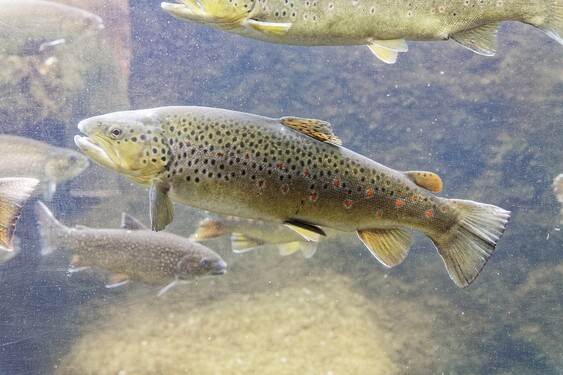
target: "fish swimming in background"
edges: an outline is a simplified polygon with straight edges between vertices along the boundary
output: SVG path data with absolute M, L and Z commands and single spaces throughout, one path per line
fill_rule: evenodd
M 478 54 L 490 56 L 496 53 L 497 32 L 502 21 L 518 21 L 538 27 L 559 43 L 563 45 L 563 0 L 452 0 L 446 1 L 424 0 L 217 0 L 177 0 L 178 4 L 163 2 L 161 8 L 178 19 L 204 24 L 220 30 L 267 42 L 290 45 L 313 46 L 367 45 L 378 58 L 387 63 L 395 63 L 399 52 L 406 52 L 408 48 L 406 40 L 425 41 L 452 39 Z
M 75 143 L 88 156 L 98 164 L 122 174 L 143 185 L 150 185 L 149 199 L 152 230 L 162 230 L 173 218 L 172 199 L 187 205 L 217 213 L 286 224 L 309 240 L 317 242 L 325 233 L 321 226 L 347 232 L 355 232 L 376 258 L 388 267 L 396 266 L 406 257 L 411 244 L 411 234 L 401 228 L 409 228 L 423 233 L 431 238 L 443 260 L 451 278 L 459 287 L 466 287 L 477 277 L 492 253 L 509 219 L 509 212 L 496 206 L 465 200 L 440 198 L 430 194 L 442 190 L 442 180 L 431 172 L 401 172 L 386 167 L 341 146 L 341 140 L 334 135 L 330 124 L 322 120 L 287 117 L 277 119 L 215 108 L 197 107 L 163 107 L 150 109 L 111 113 L 82 120 L 77 126 L 86 136 L 75 136 Z
M 553 190 L 556 197 L 559 203 L 561 203 L 560 222 L 558 223 L 563 224 L 563 173 L 562 173 L 555 178 L 553 182 Z
M 41 190 L 45 200 L 50 201 L 53 197 L 58 183 L 74 178 L 84 171 L 89 166 L 89 160 L 79 152 L 70 149 L 53 146 L 43 142 L 22 137 L 0 134 L 0 177 L 28 177 L 37 178 L 40 182 L 42 186 Z
M 79 43 L 82 37 L 90 33 L 96 33 L 105 28 L 102 19 L 98 16 L 85 10 L 51 1 L 35 0 L 0 0 L 0 56 L 14 55 L 23 56 L 40 54 L 57 46 L 67 44 Z
M 216 253 L 207 247 L 171 233 L 154 233 L 128 214 L 123 213 L 121 229 L 95 229 L 81 226 L 74 228 L 65 226 L 55 219 L 52 213 L 42 202 L 38 202 L 36 210 L 41 238 L 42 254 L 46 255 L 55 250 L 62 249 L 70 251 L 74 254 L 69 271 L 74 272 L 93 266 L 99 267 L 113 273 L 109 278 L 108 287 L 114 287 L 122 285 L 130 280 L 135 280 L 155 285 L 168 284 L 157 293 L 161 295 L 174 286 L 195 278 L 208 275 L 222 275 L 226 273 L 226 262 Z
M 0 178 L 0 252 L 13 252 L 12 239 L 15 230 L 15 226 L 24 204 L 32 193 L 39 181 L 33 178 Z
M 238 253 L 242 253 L 262 247 L 276 245 L 280 255 L 284 256 L 291 255 L 299 250 L 305 258 L 311 258 L 316 252 L 318 243 L 313 241 L 308 241 L 302 236 L 285 225 L 274 222 L 268 222 L 232 216 L 211 215 L 200 221 L 196 230 L 190 237 L 191 240 L 198 241 L 203 241 L 210 240 L 225 235 L 230 235 L 231 245 L 233 252 Z M 328 239 L 337 238 L 350 235 L 350 232 L 342 232 L 329 228 L 322 228 L 327 236 L 320 239 Z

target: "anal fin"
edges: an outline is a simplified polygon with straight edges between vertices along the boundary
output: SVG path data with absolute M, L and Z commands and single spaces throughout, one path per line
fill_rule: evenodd
M 476 53 L 487 56 L 492 56 L 496 53 L 497 37 L 497 33 L 500 26 L 500 22 L 494 22 L 488 24 L 454 34 L 450 36 L 453 40 Z
M 401 263 L 407 256 L 412 241 L 410 233 L 398 228 L 392 229 L 366 229 L 357 231 L 358 235 L 361 240 L 375 257 L 383 264 L 388 267 L 393 267 Z
M 371 40 L 368 46 L 370 49 L 379 59 L 388 64 L 393 64 L 397 61 L 398 53 L 408 51 L 408 45 L 404 39 L 396 39 L 392 40 Z
M 279 35 L 283 35 L 287 33 L 293 24 L 291 23 L 267 22 L 251 19 L 247 19 L 242 22 L 248 26 L 258 31 L 266 34 Z

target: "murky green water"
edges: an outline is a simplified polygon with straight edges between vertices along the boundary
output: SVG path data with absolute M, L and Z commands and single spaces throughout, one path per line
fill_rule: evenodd
M 205 243 L 222 255 L 229 266 L 228 274 L 179 286 L 157 299 L 158 288 L 134 282 L 117 289 L 105 289 L 102 274 L 86 271 L 67 276 L 70 253 L 41 257 L 32 201 L 28 202 L 17 227 L 22 249 L 16 257 L 0 266 L 0 374 L 205 374 L 209 373 L 310 374 L 563 374 L 563 329 L 561 325 L 563 292 L 562 234 L 560 230 L 560 207 L 551 188 L 552 179 L 562 172 L 563 48 L 536 29 L 511 22 L 501 27 L 497 57 L 478 56 L 452 42 L 409 43 L 410 50 L 394 65 L 381 64 L 366 47 L 303 48 L 261 43 L 173 19 L 160 10 L 157 2 L 139 1 L 129 5 L 131 33 L 130 71 L 123 69 L 123 41 L 111 36 L 112 23 L 99 35 L 77 49 L 67 50 L 46 75 L 37 73 L 15 83 L 15 74 L 0 77 L 0 130 L 75 149 L 76 122 L 88 116 L 118 110 L 169 105 L 197 105 L 232 109 L 275 117 L 291 115 L 329 120 L 344 146 L 397 170 L 432 170 L 444 180 L 443 196 L 487 202 L 513 211 L 511 220 L 490 261 L 474 284 L 462 291 L 451 282 L 430 240 L 418 235 L 407 259 L 398 268 L 384 269 L 355 236 L 322 243 L 314 257 L 306 260 L 298 254 L 281 258 L 275 249 L 233 255 L 227 237 Z M 118 228 L 122 211 L 148 222 L 148 190 L 93 164 L 81 176 L 60 185 L 49 207 L 65 224 Z M 189 237 L 205 213 L 176 204 L 176 218 L 168 230 Z M 24 60 L 30 70 L 46 57 Z M 16 72 L 24 59 L 9 62 Z M 127 19 L 117 18 L 120 34 Z

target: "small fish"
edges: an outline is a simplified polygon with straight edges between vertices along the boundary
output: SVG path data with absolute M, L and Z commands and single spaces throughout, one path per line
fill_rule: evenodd
M 98 16 L 85 10 L 51 1 L 35 0 L 0 0 L 0 56 L 6 56 L 13 55 L 22 56 L 37 55 L 49 50 L 61 44 L 67 44 L 80 43 L 81 39 L 86 35 L 98 32 L 105 28 L 102 19 Z
M 409 228 L 423 233 L 432 239 L 444 261 L 450 276 L 459 287 L 466 287 L 477 277 L 492 253 L 509 220 L 509 212 L 496 206 L 465 200 L 441 198 L 430 194 L 442 190 L 442 180 L 432 172 L 401 172 L 386 167 L 341 146 L 340 140 L 326 121 L 293 117 L 273 118 L 215 108 L 197 107 L 163 107 L 150 109 L 112 113 L 83 120 L 77 126 L 86 136 L 75 136 L 75 143 L 88 156 L 98 164 L 122 174 L 143 185 L 150 185 L 149 198 L 152 230 L 162 230 L 173 218 L 172 198 L 181 203 L 215 213 L 286 224 L 308 240 L 317 242 L 325 233 L 321 226 L 345 232 L 355 232 L 376 258 L 388 267 L 396 266 L 406 257 L 411 244 L 411 234 L 402 228 Z
M 563 174 L 559 174 L 554 180 L 553 183 L 553 187 L 554 193 L 559 203 L 561 203 L 560 222 L 560 224 L 563 224 Z
M 39 182 L 36 178 L 0 178 L 0 252 L 13 252 L 12 239 L 16 223 L 20 215 L 23 206 Z M 3 259 L 6 254 L 2 254 Z M 2 260 L 0 264 L 4 263 Z
M 434 0 L 391 1 L 387 0 L 195 0 L 177 0 L 179 4 L 163 2 L 161 8 L 178 19 L 204 24 L 214 28 L 262 41 L 281 44 L 307 46 L 367 45 L 378 58 L 387 63 L 395 63 L 398 53 L 408 51 L 407 40 L 424 41 L 452 39 L 478 54 L 490 56 L 496 53 L 497 32 L 502 21 L 518 21 L 538 27 L 559 43 L 563 45 L 563 2 L 559 0 L 454 0 L 438 2 Z
M 28 177 L 37 178 L 40 182 L 42 186 L 42 192 L 45 200 L 50 201 L 53 197 L 58 183 L 74 178 L 84 171 L 89 166 L 89 160 L 85 156 L 78 152 L 70 149 L 57 147 L 35 140 L 16 136 L 0 134 L 0 177 Z
M 76 272 L 92 266 L 96 266 L 111 272 L 107 287 L 119 286 L 131 280 L 135 280 L 150 284 L 160 285 L 168 283 L 157 295 L 161 295 L 174 286 L 196 277 L 208 275 L 222 275 L 226 273 L 226 262 L 216 253 L 207 247 L 171 233 L 156 233 L 147 229 L 144 225 L 128 214 L 123 213 L 121 229 L 95 229 L 81 226 L 73 228 L 65 226 L 56 220 L 44 203 L 38 201 L 36 209 L 41 236 L 42 254 L 46 255 L 57 249 L 65 249 L 74 253 L 69 271 Z
M 272 245 L 277 246 L 280 255 L 284 256 L 291 255 L 299 250 L 305 258 L 311 258 L 316 252 L 318 243 L 313 241 L 308 241 L 299 234 L 283 224 L 243 218 L 234 216 L 223 216 L 210 214 L 207 218 L 200 221 L 196 230 L 190 237 L 191 240 L 198 241 L 204 241 L 225 235 L 230 235 L 232 252 L 241 253 Z M 321 239 L 330 239 L 349 235 L 351 233 L 338 231 L 330 228 L 323 228 L 327 237 L 321 237 Z

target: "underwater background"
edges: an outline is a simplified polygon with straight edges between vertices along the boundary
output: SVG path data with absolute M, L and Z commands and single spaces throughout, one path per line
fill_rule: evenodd
M 502 23 L 498 52 L 494 57 L 482 57 L 452 42 L 411 42 L 394 66 L 383 64 L 365 47 L 293 47 L 262 43 L 174 19 L 160 10 L 159 1 L 100 1 L 94 10 L 104 19 L 104 32 L 60 56 L 56 76 L 34 75 L 3 59 L 0 86 L 0 132 L 24 136 L 75 149 L 73 141 L 79 119 L 107 112 L 170 105 L 196 105 L 231 109 L 273 117 L 296 116 L 328 120 L 347 148 L 397 170 L 431 170 L 444 180 L 442 196 L 492 203 L 513 212 L 507 229 L 480 277 L 465 290 L 453 285 L 430 240 L 418 234 L 406 260 L 394 269 L 384 269 L 355 236 L 321 243 L 315 256 L 308 260 L 297 254 L 281 258 L 274 248 L 233 255 L 227 237 L 205 243 L 223 257 L 229 266 L 226 276 L 202 279 L 175 288 L 156 298 L 157 288 L 136 283 L 106 290 L 103 278 L 92 271 L 66 275 L 70 254 L 41 257 L 32 204 L 28 203 L 18 225 L 21 252 L 0 267 L 0 374 L 297 374 L 563 374 L 563 267 L 560 207 L 551 187 L 553 179 L 563 171 L 563 48 L 540 31 L 524 24 Z M 50 206 L 62 223 L 103 228 L 118 227 L 122 211 L 148 222 L 148 190 L 94 164 L 84 174 L 60 186 Z M 206 213 L 175 203 L 176 217 L 167 230 L 188 237 Z M 72 4 L 87 7 L 97 2 L 76 1 Z

